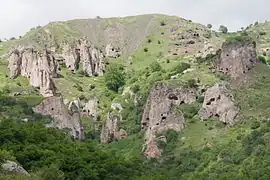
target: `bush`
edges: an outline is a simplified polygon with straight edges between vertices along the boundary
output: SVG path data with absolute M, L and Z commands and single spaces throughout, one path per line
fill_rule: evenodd
M 213 25 L 209 24 L 208 23 L 207 28 L 211 29 L 213 27 L 211 26 Z
M 258 58 L 262 63 L 267 64 L 266 58 L 263 56 L 259 56 Z
M 257 20 L 254 24 L 254 26 L 258 25 L 259 24 Z
M 132 86 L 131 89 L 133 93 L 136 93 L 140 91 L 140 86 L 137 84 L 136 84 Z
M 185 70 L 190 68 L 191 67 L 190 64 L 186 63 L 181 63 L 179 64 L 172 70 L 176 73 L 183 73 Z
M 189 88 L 196 88 L 197 87 L 197 83 L 195 79 L 189 79 L 187 82 L 186 86 Z
M 83 88 L 78 84 L 75 84 L 73 87 L 77 89 L 78 91 L 83 92 Z
M 254 121 L 251 125 L 251 129 L 256 129 L 260 127 L 260 122 L 258 121 Z
M 266 32 L 262 31 L 258 33 L 260 34 L 259 35 L 263 36 L 266 35 Z
M 148 52 L 148 48 L 146 46 L 144 49 L 144 52 Z
M 160 64 L 156 61 L 150 64 L 150 71 L 153 72 L 161 71 L 162 68 Z
M 165 26 L 166 24 L 164 20 L 160 21 L 160 26 Z
M 198 103 L 202 104 L 204 101 L 204 96 L 199 96 L 197 100 Z
M 148 43 L 151 43 L 153 41 L 150 39 L 148 39 Z
M 228 28 L 226 26 L 222 25 L 219 27 L 219 31 L 225 34 L 228 33 Z
M 118 92 L 118 89 L 123 86 L 124 86 L 125 82 L 125 77 L 126 75 L 124 71 L 123 72 L 124 66 L 119 64 L 113 63 L 107 67 L 105 75 L 105 83 L 107 88 L 113 91 Z
M 89 85 L 89 89 L 90 91 L 94 89 L 95 89 L 96 86 L 94 84 L 90 84 L 92 85 Z

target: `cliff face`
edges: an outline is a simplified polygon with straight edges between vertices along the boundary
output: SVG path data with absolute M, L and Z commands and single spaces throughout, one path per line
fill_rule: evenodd
M 219 56 L 219 61 L 217 66 L 217 70 L 235 79 L 244 75 L 252 68 L 253 68 L 256 63 L 258 63 L 256 51 L 256 43 L 251 40 L 248 41 L 232 43 L 224 43 L 222 46 L 221 52 Z
M 34 108 L 34 112 L 38 113 L 42 115 L 48 115 L 52 117 L 53 118 L 53 122 L 47 126 L 50 127 L 55 127 L 61 129 L 68 129 L 71 135 L 75 138 L 81 140 L 85 139 L 84 138 L 83 128 L 81 124 L 80 117 L 78 109 L 76 109 L 76 107 L 72 109 L 72 111 L 68 110 L 67 106 L 63 103 L 63 99 L 60 97 L 53 96 L 53 97 L 46 98 L 42 103 L 38 105 Z
M 45 97 L 49 97 L 53 96 L 55 91 L 54 84 L 52 78 L 58 77 L 57 76 L 57 66 L 54 58 L 50 51 L 46 50 L 41 54 L 35 51 L 31 48 L 26 48 L 22 50 L 21 51 L 17 49 L 16 49 L 11 52 L 11 54 L 9 62 L 10 78 L 15 78 L 20 75 L 27 77 L 31 86 L 35 87 L 40 89 L 40 93 Z
M 173 130 L 178 132 L 182 131 L 185 127 L 185 122 L 184 117 L 182 113 L 175 112 L 172 105 L 189 104 L 196 102 L 196 91 L 192 89 L 170 88 L 166 85 L 160 84 L 152 88 L 145 107 L 141 123 L 142 128 L 145 132 L 145 137 L 144 154 L 148 157 L 154 158 L 161 156 L 161 150 L 157 146 L 156 140 L 158 135 L 169 130 Z

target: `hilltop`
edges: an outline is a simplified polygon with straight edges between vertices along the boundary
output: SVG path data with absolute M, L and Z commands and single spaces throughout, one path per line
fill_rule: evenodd
M 225 33 L 213 31 L 210 27 L 178 17 L 154 14 L 127 17 L 84 19 L 50 23 L 46 26 L 33 28 L 24 36 L 19 39 L 0 43 L 0 83 L 1 96 L 0 127 L 3 131 L 0 146 L 0 163 L 10 160 L 22 165 L 34 177 L 46 179 L 56 176 L 60 179 L 178 179 L 255 179 L 267 179 L 269 166 L 269 116 L 268 112 L 270 97 L 268 89 L 270 88 L 269 74 L 270 50 L 270 23 L 256 23 L 236 33 Z M 12 176 L 5 171 L 0 171 L 5 177 Z

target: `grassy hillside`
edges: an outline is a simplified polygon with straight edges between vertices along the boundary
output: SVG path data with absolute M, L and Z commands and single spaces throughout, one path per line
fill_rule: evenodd
M 202 122 L 197 114 L 202 104 L 202 100 L 198 100 L 194 105 L 175 107 L 183 112 L 187 122 L 187 126 L 182 133 L 170 132 L 164 133 L 168 138 L 167 145 L 159 141 L 159 146 L 165 149 L 163 155 L 159 160 L 147 160 L 142 156 L 143 134 L 140 130 L 141 117 L 150 89 L 155 83 L 162 82 L 174 87 L 194 85 L 194 81 L 199 87 L 207 88 L 223 80 L 230 81 L 228 77 L 212 72 L 210 62 L 216 57 L 207 57 L 203 59 L 196 59 L 196 54 L 203 49 L 205 45 L 212 45 L 215 49 L 219 49 L 226 38 L 232 39 L 240 33 L 224 34 L 212 31 L 203 25 L 177 17 L 155 14 L 118 18 L 104 18 L 73 20 L 64 22 L 54 22 L 42 27 L 37 27 L 33 29 L 20 39 L 0 43 L 0 104 L 0 130 L 0 149 L 4 150 L 37 178 L 44 179 L 50 179 L 55 176 L 59 179 L 194 179 L 266 179 L 270 177 L 269 117 L 270 95 L 268 91 L 270 87 L 269 74 L 269 68 L 267 64 L 258 64 L 248 75 L 248 84 L 243 86 L 234 81 L 230 90 L 240 111 L 240 122 L 232 127 L 228 127 L 214 118 Z M 83 142 L 77 142 L 69 138 L 64 132 L 46 128 L 42 125 L 51 118 L 37 116 L 32 112 L 31 108 L 42 100 L 36 89 L 29 86 L 27 78 L 19 77 L 14 80 L 8 79 L 8 53 L 11 47 L 18 46 L 33 46 L 41 50 L 46 45 L 61 53 L 61 43 L 71 43 L 85 36 L 96 46 L 103 48 L 109 43 L 121 48 L 124 55 L 116 59 L 108 59 L 109 64 L 106 69 L 112 69 L 112 73 L 120 72 L 122 78 L 115 79 L 121 81 L 121 85 L 115 89 L 108 88 L 108 81 L 112 74 L 106 72 L 104 77 L 87 77 L 78 71 L 74 75 L 63 66 L 59 73 L 62 77 L 54 79 L 58 91 L 67 99 L 71 100 L 77 98 L 85 99 L 98 98 L 100 102 L 99 107 L 101 114 L 98 122 L 94 123 L 87 119 L 83 119 L 87 140 Z M 99 145 L 99 131 L 95 127 L 105 121 L 108 112 L 121 114 L 122 119 L 120 127 L 126 130 L 129 136 L 128 138 L 105 145 Z M 270 39 L 269 23 L 259 23 L 248 28 L 245 32 L 257 41 L 257 54 L 269 59 L 269 54 L 264 54 L 264 49 L 268 47 Z M 121 113 L 111 109 L 112 102 L 120 103 L 123 108 Z M 19 120 L 29 117 L 30 123 L 23 123 Z M 0 152 L 0 161 L 5 158 L 6 154 Z

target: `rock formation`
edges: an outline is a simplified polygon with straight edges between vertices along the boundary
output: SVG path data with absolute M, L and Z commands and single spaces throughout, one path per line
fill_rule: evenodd
M 207 119 L 211 117 L 218 117 L 221 122 L 231 125 L 233 125 L 237 120 L 236 118 L 239 112 L 239 108 L 236 107 L 231 99 L 227 94 L 227 90 L 225 84 L 221 83 L 223 84 L 217 84 L 210 88 L 205 92 L 205 95 L 202 109 L 199 111 L 199 115 L 203 118 L 201 119 Z
M 12 161 L 7 161 L 5 162 L 1 165 L 1 166 L 3 170 L 15 173 L 22 174 L 27 176 L 31 176 L 30 175 L 23 167 Z
M 13 79 L 17 77 L 20 74 L 21 70 L 21 54 L 19 50 L 15 49 L 11 51 L 11 53 L 8 67 L 10 71 L 10 75 L 9 77 Z
M 77 139 L 82 140 L 84 139 L 84 134 L 80 119 L 79 111 L 75 108 L 70 111 L 68 110 L 67 106 L 63 103 L 63 99 L 60 97 L 53 96 L 53 97 L 46 98 L 42 103 L 38 105 L 34 108 L 34 112 L 38 113 L 42 115 L 47 115 L 51 116 L 54 120 L 47 126 L 50 127 L 55 127 L 61 129 L 68 129 L 73 137 Z
M 43 54 L 40 54 L 32 49 L 33 48 L 26 48 L 20 51 L 17 49 L 13 50 L 10 57 L 9 64 L 10 76 L 11 78 L 15 78 L 19 75 L 26 76 L 29 80 L 29 84 L 34 87 L 39 88 L 40 88 L 40 93 L 45 97 L 49 97 L 54 95 L 54 89 L 55 91 L 54 84 L 52 78 L 58 77 L 57 76 L 57 66 L 55 62 L 55 60 L 52 54 L 47 50 L 45 50 Z
M 148 157 L 152 158 L 159 157 L 162 151 L 157 147 L 156 140 L 157 136 L 161 133 L 165 132 L 169 130 L 180 131 L 184 129 L 185 125 L 185 121 L 182 113 L 177 113 L 179 112 L 174 111 L 173 106 L 183 104 L 183 103 L 188 104 L 194 103 L 196 100 L 196 91 L 193 89 L 171 88 L 164 84 L 158 84 L 153 87 L 150 93 L 143 115 L 141 123 L 142 127 L 141 126 L 142 130 L 145 130 L 145 137 L 144 154 Z
M 79 49 L 72 48 L 69 44 L 64 44 L 63 46 L 63 50 L 62 55 L 65 62 L 66 67 L 71 71 L 74 72 L 78 67 L 79 62 L 80 60 L 80 56 Z
M 115 58 L 117 58 L 121 56 L 121 53 L 119 48 L 114 47 L 110 44 L 109 43 L 106 47 L 105 52 L 106 50 L 106 57 Z
M 97 119 L 99 115 L 99 113 L 98 109 L 99 103 L 98 99 L 94 98 L 95 99 L 92 99 L 85 103 L 85 105 L 82 109 L 82 115 L 84 116 L 88 116 L 94 119 L 94 120 L 98 120 Z
M 219 55 L 218 61 L 217 70 L 235 79 L 244 75 L 254 66 L 254 64 L 258 62 L 257 58 L 256 49 L 256 43 L 251 40 L 244 40 L 240 42 L 231 43 L 225 42 L 222 46 L 221 52 Z
M 107 119 L 105 123 L 102 128 L 101 135 L 100 134 L 101 143 L 105 144 L 113 141 L 122 139 L 127 137 L 128 136 L 125 130 L 121 129 L 119 130 L 120 117 L 117 115 L 113 115 L 109 113 L 107 117 Z
M 79 44 L 80 54 L 80 59 L 82 63 L 82 68 L 86 75 L 90 76 L 94 76 L 99 75 L 99 76 L 103 75 L 105 69 L 104 56 L 101 51 L 92 45 L 89 41 L 84 39 L 85 40 L 80 40 L 80 46 Z

